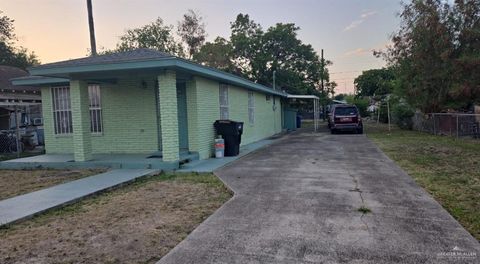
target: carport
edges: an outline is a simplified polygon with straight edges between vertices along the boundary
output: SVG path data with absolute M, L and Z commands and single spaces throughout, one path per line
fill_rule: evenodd
M 318 97 L 314 95 L 290 95 L 290 93 L 287 97 L 288 99 L 292 99 L 309 101 L 311 100 L 313 104 L 313 115 L 314 127 L 314 131 L 317 132 L 318 131 L 319 123 L 319 97 Z
M 8 112 L 8 114 L 1 117 L 6 117 L 5 121 L 8 125 L 8 129 L 2 130 L 1 129 L 0 133 L 7 135 L 0 138 L 0 149 L 4 150 L 8 150 L 10 142 L 5 140 L 10 140 L 9 135 L 13 135 L 15 143 L 13 148 L 17 154 L 17 157 L 20 157 L 20 153 L 24 150 L 21 146 L 21 136 L 27 132 L 27 129 L 23 130 L 20 128 L 20 124 L 24 123 L 26 121 L 18 115 L 23 116 L 22 114 L 30 115 L 30 107 L 37 106 L 35 107 L 41 106 L 41 102 L 38 100 L 28 100 L 24 101 L 11 99 L 11 100 L 0 101 L 0 108 L 1 108 Z M 10 119 L 11 113 L 13 113 L 15 128 L 10 127 L 11 117 Z M 37 142 L 40 141 L 40 135 L 38 135 L 38 131 L 36 131 L 36 138 Z M 32 127 L 38 125 L 33 122 L 31 124 L 29 119 L 28 125 Z M 43 141 L 43 128 L 42 130 L 41 137 L 42 137 L 41 141 Z M 44 124 L 37 124 L 40 125 Z

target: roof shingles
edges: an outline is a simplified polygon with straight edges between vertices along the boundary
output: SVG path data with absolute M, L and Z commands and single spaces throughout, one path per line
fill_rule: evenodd
M 166 58 L 174 58 L 175 56 L 167 53 L 150 49 L 144 48 L 134 50 L 94 56 L 57 62 L 45 64 L 31 68 L 34 69 L 38 69 L 53 68 L 62 67 L 77 66 L 90 65 L 112 63 L 132 62 L 136 61 L 155 60 Z

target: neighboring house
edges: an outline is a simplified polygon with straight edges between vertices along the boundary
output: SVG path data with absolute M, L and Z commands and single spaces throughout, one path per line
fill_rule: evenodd
M 40 90 L 38 87 L 26 86 L 15 86 L 11 84 L 10 79 L 28 76 L 28 72 L 16 67 L 0 65 L 0 130 L 7 130 L 15 127 L 14 119 L 15 120 L 13 113 L 17 110 L 17 116 L 18 120 L 23 120 L 22 124 L 26 123 L 30 124 L 34 118 L 41 118 L 41 101 Z
M 287 94 L 221 71 L 161 52 L 147 49 L 138 49 L 132 51 L 89 57 L 46 64 L 29 69 L 31 76 L 12 80 L 15 85 L 30 85 L 41 88 L 42 95 L 46 154 L 74 153 L 74 161 L 90 161 L 95 154 L 108 154 L 161 153 L 164 162 L 178 164 L 182 152 L 197 152 L 201 160 L 212 156 L 215 136 L 213 124 L 217 119 L 228 119 L 244 122 L 244 132 L 241 145 L 255 142 L 282 131 L 282 105 Z

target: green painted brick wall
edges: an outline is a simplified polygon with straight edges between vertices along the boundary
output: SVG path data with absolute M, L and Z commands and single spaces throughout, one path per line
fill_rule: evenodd
M 102 105 L 103 135 L 92 135 L 92 153 L 150 153 L 158 150 L 161 143 L 158 139 L 159 120 L 156 114 L 156 76 L 137 76 L 118 80 L 117 84 L 100 84 Z M 197 151 L 202 159 L 213 156 L 214 134 L 213 123 L 220 117 L 219 106 L 219 82 L 196 76 L 187 82 L 187 108 L 190 151 Z M 281 103 L 279 97 L 275 97 L 277 111 L 273 111 L 273 95 L 268 102 L 265 94 L 255 92 L 255 124 L 249 124 L 248 115 L 248 90 L 229 85 L 229 109 L 230 119 L 244 122 L 244 134 L 242 138 L 242 145 L 261 140 L 281 131 Z M 51 94 L 50 87 L 43 87 L 42 93 L 46 150 L 48 154 L 59 153 L 73 153 L 73 143 L 72 136 L 56 136 L 53 132 L 53 120 Z M 142 86 L 142 81 L 146 82 L 146 88 Z M 164 143 L 171 142 L 167 139 Z
M 137 76 L 137 77 L 125 79 L 119 79 L 117 84 L 100 84 L 102 107 L 103 129 L 103 135 L 92 135 L 92 149 L 93 153 L 150 153 L 158 150 L 158 141 L 155 92 L 155 82 L 156 76 Z M 72 136 L 60 136 L 54 135 L 53 128 L 53 121 L 51 92 L 49 86 L 42 88 L 42 102 L 44 121 L 46 152 L 50 154 L 59 153 L 73 153 L 73 140 Z M 143 88 L 142 81 L 146 82 L 146 88 Z
M 202 159 L 210 157 L 214 154 L 214 133 L 213 123 L 220 118 L 219 103 L 219 83 L 214 81 L 199 77 L 195 77 L 193 80 L 187 83 L 187 95 L 190 151 L 198 151 Z M 279 96 L 275 98 L 276 104 L 276 111 L 273 111 L 273 95 L 269 101 L 266 100 L 266 95 L 262 93 L 254 92 L 255 100 L 255 120 L 254 124 L 249 124 L 248 113 L 248 90 L 232 86 L 228 86 L 229 94 L 229 118 L 236 121 L 240 121 L 244 122 L 244 133 L 242 137 L 242 145 L 248 144 L 268 137 L 277 133 L 281 132 L 281 104 Z M 192 135 L 191 131 L 198 131 Z
M 219 83 L 211 80 L 199 77 L 194 77 L 193 80 L 187 83 L 187 107 L 189 127 L 189 145 L 190 151 L 197 151 L 201 159 L 203 159 L 211 157 L 213 153 L 215 132 L 214 133 L 213 123 L 218 120 L 220 115 L 219 108 Z

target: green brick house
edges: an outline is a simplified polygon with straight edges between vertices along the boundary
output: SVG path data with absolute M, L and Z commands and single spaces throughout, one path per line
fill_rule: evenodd
M 74 161 L 83 162 L 94 160 L 96 155 L 117 154 L 157 154 L 162 157 L 162 162 L 170 163 L 178 166 L 182 153 L 196 153 L 201 160 L 212 157 L 215 133 L 213 126 L 214 120 L 227 119 L 244 122 L 244 133 L 242 137 L 242 144 L 248 144 L 281 132 L 282 128 L 282 105 L 287 97 L 286 93 L 266 87 L 231 74 L 197 64 L 165 53 L 147 49 L 139 49 L 132 51 L 82 58 L 40 65 L 29 70 L 30 76 L 12 80 L 15 85 L 31 85 L 41 87 L 46 154 L 66 154 L 73 155 Z

